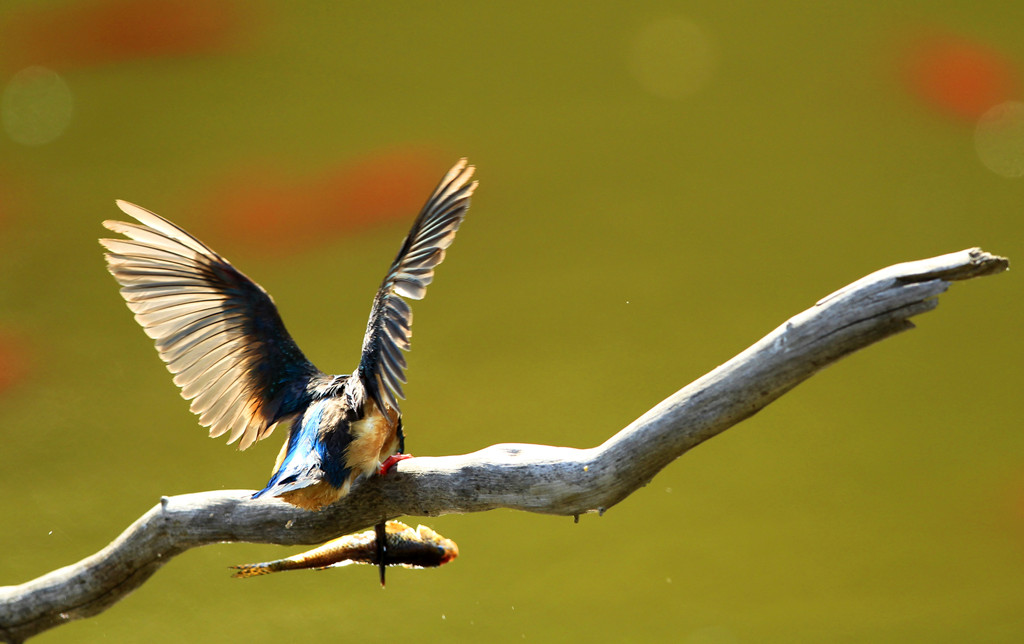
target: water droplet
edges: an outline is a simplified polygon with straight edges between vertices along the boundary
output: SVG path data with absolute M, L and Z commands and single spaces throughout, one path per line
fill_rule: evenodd
M 976 151 L 981 161 L 989 170 L 1003 177 L 1014 178 L 1024 176 L 1024 103 L 1016 101 L 1008 101 L 994 106 L 983 114 L 978 121 L 974 139 Z
M 683 17 L 671 17 L 648 23 L 633 39 L 630 64 L 633 75 L 643 88 L 655 96 L 671 99 L 680 99 L 693 95 L 704 86 L 714 70 L 717 57 L 715 43 L 703 28 Z
M 0 104 L 0 113 L 4 129 L 15 142 L 31 146 L 42 145 L 53 141 L 63 134 L 70 123 L 73 111 L 73 98 L 69 86 L 55 71 L 39 66 L 32 66 L 23 69 L 14 75 L 4 89 Z

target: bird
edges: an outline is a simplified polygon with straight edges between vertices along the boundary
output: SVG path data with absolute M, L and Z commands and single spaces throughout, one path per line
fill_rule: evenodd
M 252 497 L 272 496 L 309 511 L 321 510 L 345 496 L 358 479 L 384 473 L 406 455 L 399 399 L 404 399 L 406 361 L 402 353 L 410 349 L 412 312 L 407 300 L 422 299 L 466 215 L 478 181 L 472 180 L 475 168 L 463 158 L 447 172 L 414 221 L 373 300 L 356 369 L 351 374 L 329 375 L 316 368 L 304 355 L 289 334 L 270 295 L 217 252 L 174 223 L 137 205 L 119 200 L 116 205 L 136 222 L 104 221 L 104 227 L 125 237 L 101 239 L 109 272 L 121 286 L 120 293 L 155 347 L 199 422 L 214 437 L 225 435 L 242 450 L 269 436 L 279 423 L 289 429 L 267 485 Z M 345 283 L 344 275 L 327 273 L 331 290 Z

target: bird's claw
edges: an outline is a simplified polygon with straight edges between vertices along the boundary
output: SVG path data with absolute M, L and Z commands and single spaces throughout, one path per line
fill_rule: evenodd
M 400 461 L 412 458 L 413 455 L 401 453 L 399 454 L 395 454 L 389 457 L 382 463 L 378 466 L 378 475 L 382 476 L 387 474 L 388 471 L 393 468 L 394 465 Z

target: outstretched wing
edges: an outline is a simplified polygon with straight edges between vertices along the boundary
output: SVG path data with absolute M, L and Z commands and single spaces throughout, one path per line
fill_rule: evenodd
M 229 444 L 239 439 L 240 450 L 269 435 L 277 423 L 308 404 L 307 382 L 320 373 L 303 355 L 286 330 L 274 304 L 266 291 L 232 266 L 226 259 L 173 223 L 145 209 L 119 200 L 117 206 L 140 223 L 105 221 L 103 226 L 130 239 L 101 239 L 109 270 L 122 287 L 120 292 L 147 335 L 155 340 L 156 347 L 184 398 L 192 401 L 190 408 L 214 437 L 227 433 Z
M 397 398 L 405 398 L 401 386 L 405 379 L 404 371 L 406 363 L 401 351 L 410 349 L 412 314 L 410 307 L 402 298 L 421 300 L 433 278 L 434 268 L 442 262 L 468 209 L 471 196 L 478 183 L 470 181 L 475 168 L 462 159 L 444 177 L 419 214 L 375 296 L 363 343 L 359 371 L 367 384 L 371 395 L 380 408 L 398 410 Z

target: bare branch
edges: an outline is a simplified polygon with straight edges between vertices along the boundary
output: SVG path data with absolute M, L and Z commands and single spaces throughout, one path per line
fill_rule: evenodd
M 97 614 L 127 595 L 174 556 L 194 547 L 220 542 L 254 542 L 286 545 L 318 543 L 402 515 L 431 516 L 506 508 L 558 515 L 603 512 L 649 481 L 658 471 L 693 447 L 749 417 L 821 369 L 848 354 L 913 326 L 908 318 L 933 309 L 950 282 L 997 273 L 1009 267 L 1007 259 L 972 249 L 883 269 L 841 289 L 784 323 L 741 354 L 666 399 L 598 447 L 585 449 L 523 444 L 497 444 L 468 455 L 415 458 L 400 462 L 388 477 L 368 479 L 338 503 L 320 512 L 307 512 L 275 500 L 251 500 L 251 491 L 218 491 L 166 497 L 104 549 L 81 561 L 18 586 L 0 587 L 0 636 L 13 643 L 65 622 Z

